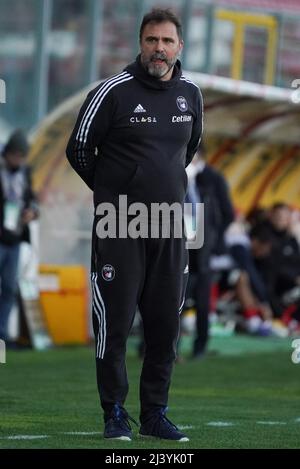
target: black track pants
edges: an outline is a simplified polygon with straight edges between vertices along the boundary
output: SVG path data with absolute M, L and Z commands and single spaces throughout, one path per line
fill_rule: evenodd
M 93 297 L 93 324 L 95 336 L 97 382 L 101 402 L 105 415 L 109 414 L 114 404 L 124 404 L 128 391 L 128 382 L 125 361 L 126 343 L 138 304 L 143 322 L 146 348 L 140 383 L 141 419 L 145 418 L 148 412 L 167 405 L 173 363 L 176 357 L 176 347 L 179 331 L 179 316 L 183 305 L 187 276 L 188 253 L 185 247 L 185 240 L 172 237 L 168 238 L 151 239 L 111 238 L 99 239 L 95 233 L 96 223 L 95 219 L 93 231 L 91 280 Z

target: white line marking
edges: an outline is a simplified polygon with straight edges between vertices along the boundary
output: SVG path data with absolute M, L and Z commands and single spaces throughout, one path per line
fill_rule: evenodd
M 284 425 L 288 424 L 286 422 L 274 421 L 258 421 L 255 423 L 263 425 Z
M 95 435 L 102 434 L 102 432 L 80 432 L 72 431 L 74 432 L 70 431 L 72 432 L 62 432 L 62 434 L 67 435 L 73 435 L 77 436 L 75 435 L 82 436 L 91 435 Z
M 215 421 L 217 422 L 209 422 L 205 425 L 211 426 L 224 427 L 234 426 L 235 425 L 231 422 Z
M 15 435 L 1 436 L 0 440 L 27 440 L 44 439 L 57 436 L 59 434 L 74 436 L 78 436 L 101 435 L 104 433 L 100 432 L 93 431 L 89 432 L 79 431 L 70 431 L 68 432 L 61 432 L 57 434 L 49 435 Z M 229 427 L 237 425 L 231 422 L 221 421 L 212 421 L 204 424 L 208 426 L 223 427 Z M 263 425 L 286 425 L 288 422 L 276 421 L 256 421 L 256 424 Z M 178 425 L 179 430 L 195 429 L 196 427 L 192 425 Z M 300 423 L 300 417 L 298 417 L 293 420 L 296 423 Z
M 16 440 L 29 440 L 40 439 L 44 439 L 49 437 L 49 435 L 10 435 L 12 436 L 1 437 L 1 439 Z

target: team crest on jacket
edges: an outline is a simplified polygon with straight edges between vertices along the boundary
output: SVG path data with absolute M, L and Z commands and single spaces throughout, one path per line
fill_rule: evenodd
M 102 271 L 102 276 L 105 281 L 111 281 L 114 279 L 115 275 L 115 270 L 113 266 L 109 264 L 107 264 L 103 266 Z
M 178 96 L 176 100 L 177 105 L 180 111 L 185 112 L 188 110 L 188 104 L 185 98 L 181 96 Z

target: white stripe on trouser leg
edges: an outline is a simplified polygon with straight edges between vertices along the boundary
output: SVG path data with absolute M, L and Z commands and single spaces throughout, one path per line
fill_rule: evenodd
M 102 297 L 100 302 L 99 295 L 99 290 L 97 284 L 97 275 L 95 272 L 93 282 L 93 299 L 94 309 L 98 319 L 99 324 L 98 337 L 98 341 L 96 351 L 96 357 L 99 358 L 103 358 L 104 338 L 105 332 L 104 316 L 104 312 L 103 308 L 101 304 L 102 299 Z
M 101 323 L 102 327 L 101 334 L 101 342 L 99 352 L 99 358 L 103 358 L 104 356 L 105 349 L 106 345 L 106 311 L 105 307 L 100 291 L 99 287 L 97 283 L 97 275 L 96 273 L 95 280 L 95 286 L 94 284 L 95 290 L 94 289 L 95 295 L 95 299 L 97 300 L 99 309 L 100 307 L 101 315 Z
M 98 341 L 97 354 L 97 358 L 103 358 L 105 348 L 106 336 L 106 328 L 105 309 L 104 305 L 97 282 L 98 276 L 99 275 L 95 274 L 94 281 L 94 304 L 97 309 L 98 313 L 101 313 L 100 314 L 100 319 L 98 314 L 99 326 Z
M 105 349 L 106 339 L 106 327 L 105 308 L 104 303 L 101 296 L 99 288 L 97 284 L 97 275 L 95 272 L 92 276 L 93 305 L 94 310 L 99 322 L 98 339 L 96 350 L 96 358 L 103 358 Z
M 96 283 L 95 285 L 96 289 L 96 292 L 98 296 L 98 298 L 102 306 L 103 316 L 103 335 L 102 350 L 100 358 L 103 358 L 106 346 L 106 311 L 105 307 L 100 291 L 98 284 Z M 97 274 L 96 276 L 96 282 L 97 282 Z
M 100 310 L 100 314 L 99 316 L 98 307 L 96 301 L 95 289 L 94 286 L 96 273 L 92 273 L 91 277 L 92 293 L 92 299 L 93 299 L 92 303 L 93 307 L 93 310 L 98 320 L 99 325 L 98 329 L 98 333 L 96 337 L 95 336 L 96 342 L 96 357 L 98 357 L 99 353 L 99 349 L 101 341 L 101 336 L 100 338 L 101 330 L 101 308 Z
M 178 314 L 180 315 L 182 311 L 184 305 L 185 299 L 185 297 L 184 297 L 179 309 Z
M 110 84 L 124 77 L 130 75 L 126 72 L 124 72 L 114 77 L 113 77 L 102 84 L 102 85 L 92 99 L 87 108 L 83 116 L 76 136 L 76 141 L 82 133 L 83 128 L 85 125 L 86 121 L 89 117 L 90 113 L 93 112 L 93 109 L 99 96 Z

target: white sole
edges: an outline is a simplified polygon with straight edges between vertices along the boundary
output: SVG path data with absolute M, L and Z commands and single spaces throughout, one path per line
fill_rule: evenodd
M 127 441 L 131 441 L 133 440 L 129 437 L 125 436 L 121 436 L 119 437 L 103 437 L 107 440 L 114 440 Z

